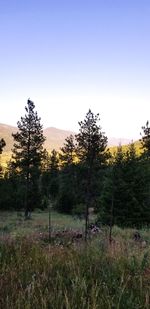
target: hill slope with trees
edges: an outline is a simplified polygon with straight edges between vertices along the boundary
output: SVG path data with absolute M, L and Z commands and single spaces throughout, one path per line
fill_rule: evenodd
M 79 122 L 79 132 L 76 134 L 70 134 L 65 138 L 68 132 L 63 130 L 63 136 L 58 129 L 51 128 L 58 141 L 65 139 L 64 143 L 59 152 L 55 148 L 49 153 L 45 147 L 45 131 L 49 136 L 48 144 L 50 140 L 50 129 L 44 131 L 39 118 L 34 110 L 35 106 L 33 102 L 28 100 L 25 109 L 26 113 L 17 124 L 18 126 L 17 132 L 12 134 L 13 140 L 13 147 L 11 159 L 8 163 L 5 169 L 1 168 L 0 191 L 0 209 L 14 209 L 18 210 L 25 209 L 26 213 L 37 208 L 46 209 L 51 202 L 52 207 L 56 210 L 63 213 L 81 215 L 85 218 L 85 239 L 87 239 L 89 222 L 89 209 L 94 209 L 98 220 L 102 224 L 107 224 L 111 229 L 113 225 L 138 227 L 150 225 L 150 211 L 149 207 L 150 197 L 150 130 L 148 120 L 142 128 L 141 142 L 136 144 L 131 143 L 127 146 L 119 146 L 110 151 L 108 145 L 108 139 L 100 125 L 100 121 L 99 114 L 94 115 L 90 109 L 83 120 Z M 4 134 L 1 138 L 2 147 L 1 154 L 5 149 L 3 140 L 8 143 Z M 138 145 L 138 152 L 135 146 Z
M 60 150 L 64 143 L 66 138 L 72 134 L 73 135 L 77 134 L 76 133 L 69 130 L 64 130 L 53 127 L 49 127 L 45 129 L 43 129 L 43 133 L 46 138 L 45 144 L 44 144 L 46 149 L 49 151 L 50 151 L 53 149 Z M 0 123 L 0 135 L 1 139 L 3 137 L 6 142 L 6 146 L 4 150 L 4 153 L 10 153 L 13 147 L 13 140 L 12 133 L 16 133 L 17 131 L 17 127 L 6 124 L 4 124 Z M 118 146 L 120 142 L 123 145 L 128 144 L 130 141 L 130 139 L 124 138 L 120 138 L 108 137 L 108 144 L 110 147 L 114 146 Z

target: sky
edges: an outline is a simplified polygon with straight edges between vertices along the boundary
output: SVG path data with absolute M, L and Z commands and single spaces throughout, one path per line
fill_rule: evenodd
M 108 137 L 119 137 L 133 139 L 140 138 L 141 127 L 150 119 L 150 0 L 144 0 L 25 0 L 0 0 L 0 123 L 15 125 L 25 113 L 24 108 L 29 97 L 34 102 L 44 128 L 53 126 L 62 129 L 78 131 L 78 121 L 83 120 L 89 108 L 95 113 L 100 113 L 100 125 Z

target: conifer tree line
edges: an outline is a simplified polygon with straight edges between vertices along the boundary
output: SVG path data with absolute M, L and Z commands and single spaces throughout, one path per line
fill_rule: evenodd
M 125 152 L 120 144 L 114 154 L 111 154 L 107 146 L 108 140 L 100 125 L 100 121 L 99 114 L 94 115 L 91 110 L 88 111 L 84 120 L 79 122 L 79 131 L 75 136 L 71 135 L 67 137 L 62 148 L 58 153 L 55 149 L 49 154 L 44 147 L 45 138 L 43 134 L 43 128 L 40 118 L 35 109 L 35 104 L 29 99 L 25 108 L 25 115 L 17 122 L 18 129 L 18 133 L 12 134 L 14 142 L 11 160 L 9 161 L 5 170 L 0 169 L 0 210 L 23 210 L 27 219 L 35 208 L 39 208 L 43 210 L 52 205 L 53 209 L 65 213 L 80 217 L 85 218 L 85 231 L 87 231 L 89 223 L 89 210 L 93 208 L 97 216 L 97 220 L 100 224 L 137 227 L 146 226 L 150 226 L 150 128 L 148 120 L 142 128 L 141 147 L 141 154 L 137 155 L 134 143 L 130 144 Z M 6 144 L 2 136 L 0 139 L 0 156 Z

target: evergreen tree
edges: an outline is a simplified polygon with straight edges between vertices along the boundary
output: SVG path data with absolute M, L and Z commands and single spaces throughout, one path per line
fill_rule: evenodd
M 25 189 L 25 184 L 24 184 L 22 179 L 19 174 L 14 165 L 14 163 L 15 162 L 9 161 L 6 168 L 3 180 L 3 184 L 2 188 L 3 192 L 3 196 L 1 201 L 2 203 L 1 207 L 5 209 L 12 209 L 19 210 L 23 209 L 24 205 Z
M 138 228 L 146 224 L 146 225 L 150 223 L 150 212 L 148 198 L 148 194 L 147 194 L 149 186 L 147 175 L 147 170 L 144 165 L 144 161 L 140 161 L 136 153 L 135 147 L 132 142 L 125 153 L 120 145 L 117 150 L 113 164 L 114 165 L 109 166 L 106 173 L 104 181 L 103 190 L 101 196 L 101 208 L 99 214 L 99 218 L 104 224 L 111 225 L 115 224 L 121 226 L 137 227 Z
M 144 189 L 145 195 L 144 204 L 144 208 L 146 208 L 147 210 L 145 213 L 147 212 L 147 219 L 150 218 L 150 216 L 149 211 L 148 211 L 150 203 L 150 130 L 149 121 L 147 121 L 145 126 L 142 127 L 143 133 L 142 139 L 141 139 L 143 151 L 143 153 L 141 156 L 141 163 L 142 169 L 144 172 L 143 179 L 146 179 L 145 186 L 145 191 Z M 150 219 L 149 220 L 149 225 L 150 223 Z M 149 217 L 148 215 L 149 213 Z
M 135 147 L 133 143 L 129 144 L 129 149 L 126 153 L 125 168 L 124 177 L 126 184 L 126 206 L 125 204 L 126 210 L 126 221 L 124 225 L 140 227 L 146 225 L 150 223 L 150 219 L 149 196 L 149 186 L 150 184 L 148 178 L 148 169 L 145 160 L 140 160 L 140 157 L 137 156 Z
M 92 166 L 98 161 L 99 164 L 104 164 L 108 158 L 108 152 L 106 152 L 107 142 L 108 141 L 106 136 L 105 136 L 104 132 L 101 131 L 101 127 L 97 124 L 100 120 L 99 118 L 99 114 L 95 115 L 93 114 L 91 110 L 89 110 L 85 117 L 84 121 L 79 122 L 79 132 L 76 136 L 77 146 L 77 152 L 79 160 L 84 163 L 90 167 Z
M 65 165 L 69 166 L 71 165 L 75 162 L 76 156 L 76 149 L 74 141 L 74 137 L 71 133 L 71 135 L 65 139 L 65 141 L 64 145 L 61 149 L 60 159 L 61 161 L 61 165 L 63 166 L 67 166 Z
M 107 224 L 110 228 L 110 236 L 109 238 L 111 243 L 111 234 L 112 228 L 114 224 L 114 190 L 115 192 L 114 183 L 114 166 L 113 162 L 111 162 L 105 171 L 105 174 L 103 180 L 103 185 L 102 189 L 100 193 L 100 201 L 99 199 L 100 209 L 99 207 L 98 212 L 97 217 L 98 215 L 97 221 L 102 223 L 103 224 Z
M 148 159 L 150 159 L 150 130 L 149 121 L 147 121 L 146 124 L 146 126 L 142 126 L 142 128 L 144 135 L 143 135 L 141 140 L 142 142 L 142 147 L 144 151 L 143 156 Z
M 61 167 L 60 174 L 60 189 L 58 201 L 57 206 L 58 210 L 62 212 L 71 213 L 76 203 L 77 194 L 76 177 L 77 166 L 75 162 L 76 160 L 76 149 L 74 141 L 74 137 L 75 136 L 71 135 L 65 139 L 65 141 L 64 145 L 61 149 L 60 158 L 60 163 Z
M 84 121 L 79 122 L 79 132 L 76 136 L 77 146 L 77 153 L 80 163 L 84 168 L 85 175 L 84 179 L 85 189 L 85 201 L 86 205 L 85 224 L 85 240 L 87 239 L 87 235 L 89 218 L 89 208 L 92 204 L 91 203 L 93 199 L 95 194 L 94 189 L 94 179 L 96 179 L 97 173 L 101 167 L 105 164 L 107 159 L 108 159 L 109 155 L 108 151 L 106 151 L 107 143 L 107 138 L 101 130 L 101 128 L 98 124 L 99 120 L 99 114 L 94 115 L 90 109 L 85 117 Z
M 42 177 L 42 192 L 44 200 L 45 206 L 48 206 L 50 200 L 54 203 L 58 194 L 59 188 L 59 156 L 58 152 L 53 149 L 50 155 L 46 152 L 45 151 L 44 166 Z
M 141 172 L 139 164 L 139 159 L 136 153 L 136 151 L 134 143 L 132 142 L 133 143 L 129 144 L 128 148 L 125 154 L 124 169 L 124 173 L 123 173 L 125 185 L 125 194 L 124 192 L 125 200 L 123 207 L 122 205 L 125 219 L 123 223 L 121 223 L 125 226 L 137 226 L 139 225 L 139 221 L 141 214 L 140 207 L 141 209 L 141 201 L 140 194 L 141 194 L 140 190 L 144 191 L 143 190 L 143 186 L 141 186 Z
M 104 179 L 103 188 L 103 189 L 100 196 L 100 201 L 101 207 L 99 211 L 100 220 L 105 224 L 111 226 L 114 224 L 122 223 L 124 220 L 124 212 L 125 192 L 126 194 L 125 187 L 124 173 L 125 155 L 120 144 L 117 148 L 117 151 L 113 159 L 109 165 L 106 171 Z M 112 199 L 113 201 L 113 210 L 112 207 Z
M 6 205 L 3 201 L 4 201 L 5 197 L 4 193 L 5 194 L 4 190 L 5 188 L 5 183 L 3 177 L 4 176 L 3 172 L 3 168 L 1 162 L 1 155 L 6 144 L 4 139 L 2 137 L 0 140 L 0 209 L 5 209 Z
M 124 176 L 125 168 L 125 153 L 124 153 L 121 145 L 120 144 L 117 148 L 117 152 L 115 157 L 114 166 L 114 218 L 115 224 L 118 224 L 118 222 L 123 225 L 125 221 L 126 215 L 126 196 L 127 198 L 126 191 L 126 184 Z
M 14 163 L 15 168 L 17 169 L 19 174 L 25 182 L 25 188 L 26 186 L 25 195 L 25 215 L 27 218 L 31 210 L 35 207 L 40 207 L 39 180 L 41 172 L 41 168 L 43 153 L 43 144 L 45 140 L 43 133 L 42 126 L 40 123 L 40 119 L 37 114 L 34 103 L 29 99 L 25 108 L 26 113 L 24 117 L 21 117 L 21 120 L 17 123 L 19 131 L 15 134 L 12 135 L 14 139 L 13 156 L 12 156 Z
M 56 199 L 57 195 L 58 195 L 59 187 L 59 156 L 56 150 L 54 149 L 53 149 L 50 156 L 50 183 L 49 192 L 52 200 Z
M 45 148 L 43 151 L 42 166 L 42 173 L 43 173 L 49 170 L 50 164 L 50 156 L 47 150 Z
M 2 137 L 0 140 L 0 154 L 2 154 L 3 149 L 6 145 L 5 141 Z
M 52 176 L 55 177 L 58 175 L 59 167 L 59 156 L 58 152 L 54 149 L 53 149 L 50 156 L 50 171 Z
M 3 174 L 3 169 L 1 163 L 1 155 L 3 151 L 3 149 L 6 145 L 5 141 L 2 137 L 0 140 L 0 178 L 2 178 Z

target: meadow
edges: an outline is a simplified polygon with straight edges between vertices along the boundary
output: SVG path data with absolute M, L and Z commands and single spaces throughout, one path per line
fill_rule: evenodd
M 102 227 L 98 234 L 90 235 L 88 242 L 85 244 L 84 239 L 72 236 L 80 234 L 82 235 L 84 230 L 84 221 L 68 215 L 61 215 L 55 212 L 51 213 L 51 239 L 49 239 L 49 215 L 47 211 L 42 212 L 38 210 L 32 214 L 31 220 L 24 220 L 23 213 L 11 212 L 0 212 L 0 308 L 19 309 L 48 309 L 139 309 L 150 309 L 150 229 L 144 229 L 140 230 L 141 240 L 136 242 L 133 237 L 135 230 L 131 229 L 121 229 L 117 227 L 113 227 L 113 240 L 110 246 L 108 239 L 109 232 L 107 227 Z

